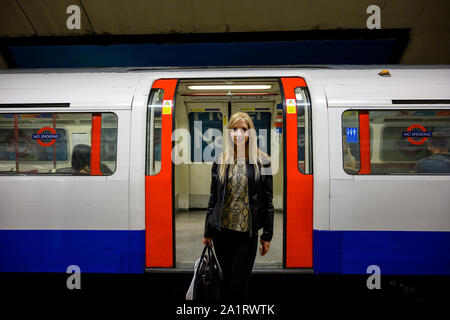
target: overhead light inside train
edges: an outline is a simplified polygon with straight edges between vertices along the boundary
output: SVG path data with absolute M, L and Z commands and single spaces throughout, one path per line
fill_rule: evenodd
M 189 88 L 187 89 L 194 90 L 265 90 L 270 89 L 273 87 L 270 85 L 191 85 L 187 87 Z

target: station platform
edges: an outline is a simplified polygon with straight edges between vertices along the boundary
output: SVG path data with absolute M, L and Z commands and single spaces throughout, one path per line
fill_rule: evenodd
M 185 212 L 178 212 L 175 216 L 175 226 L 176 232 L 175 236 L 176 264 L 176 269 L 180 271 L 185 270 L 192 271 L 195 262 L 200 256 L 204 247 L 202 242 L 206 212 L 206 210 L 192 210 Z M 273 272 L 282 269 L 283 265 L 282 259 L 283 255 L 283 218 L 281 210 L 274 213 L 274 231 L 269 251 L 265 256 L 261 256 L 258 251 L 256 257 L 254 267 L 254 271 L 258 272 L 271 270 Z M 261 228 L 259 235 L 263 232 Z

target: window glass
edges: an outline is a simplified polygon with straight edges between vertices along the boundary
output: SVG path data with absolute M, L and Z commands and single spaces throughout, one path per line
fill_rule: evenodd
M 101 144 L 100 162 L 106 165 L 100 167 L 101 172 L 106 175 L 112 173 L 108 172 L 110 171 L 114 172 L 116 168 L 117 148 L 117 118 L 114 114 L 110 113 L 102 113 Z
M 23 113 L 19 114 L 0 114 L 0 174 L 68 174 L 72 175 L 85 174 L 90 175 L 92 118 L 93 114 L 89 113 Z M 117 116 L 111 113 L 103 113 L 102 118 L 109 119 L 102 122 L 102 136 L 104 130 L 115 130 L 116 134 L 113 138 L 105 138 L 101 140 L 100 149 L 116 149 L 117 139 Z M 110 175 L 115 171 L 116 161 L 116 152 L 101 160 L 100 166 L 104 175 Z
M 223 129 L 222 114 L 221 112 L 189 112 L 189 124 L 191 139 L 191 162 L 212 162 L 217 152 L 219 155 L 222 151 L 222 133 Z
M 18 149 L 17 155 L 20 162 L 44 162 L 53 160 L 53 156 L 54 148 L 49 148 L 39 145 L 32 137 L 36 130 L 30 129 L 18 129 Z M 0 136 L 2 140 L 0 142 L 3 146 L 0 152 L 0 161 L 9 160 L 15 160 L 16 153 L 15 146 L 15 129 L 2 129 L 0 131 Z M 65 161 L 68 159 L 68 155 L 66 130 L 59 128 L 55 130 L 60 138 L 54 143 L 56 150 L 56 159 L 59 161 Z M 41 141 L 47 142 L 51 140 L 45 139 Z
M 359 172 L 360 168 L 360 147 L 359 140 L 360 142 L 359 133 L 359 116 L 358 111 L 353 111 L 345 111 L 342 116 L 342 136 L 343 158 L 343 163 L 344 169 L 347 173 L 351 174 L 355 174 Z
M 373 174 L 450 174 L 450 155 L 448 150 L 450 143 L 450 110 L 375 110 L 369 112 L 369 122 L 371 131 L 370 146 L 370 167 L 368 173 Z M 343 115 L 343 139 L 347 138 L 345 127 L 348 120 L 346 114 L 359 111 L 346 111 Z M 347 170 L 344 163 L 344 170 L 351 174 L 356 174 Z M 360 144 L 359 140 L 356 145 Z
M 296 100 L 297 114 L 297 120 L 298 158 L 298 170 L 304 174 L 312 174 L 312 137 L 311 106 L 309 94 L 306 87 L 299 87 L 295 89 Z
M 151 89 L 147 112 L 147 123 L 146 146 L 146 175 L 155 175 L 159 173 L 161 169 L 161 128 L 162 106 L 164 93 L 164 89 Z

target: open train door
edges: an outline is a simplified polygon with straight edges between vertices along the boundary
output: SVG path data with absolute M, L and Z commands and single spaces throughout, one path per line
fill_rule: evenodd
M 313 234 L 313 186 L 311 108 L 310 100 L 306 82 L 301 78 L 281 78 L 285 116 L 284 122 L 285 126 L 283 141 L 285 154 L 284 161 L 285 184 L 284 188 L 285 228 L 285 268 L 312 268 L 313 246 L 312 240 Z
M 147 113 L 147 132 L 146 143 L 147 155 L 145 173 L 145 224 L 146 232 L 145 236 L 146 254 L 145 267 L 174 267 L 174 234 L 173 211 L 173 190 L 172 181 L 173 165 L 171 160 L 172 144 L 173 109 L 175 105 L 175 93 L 178 79 L 161 79 L 154 82 L 149 99 Z

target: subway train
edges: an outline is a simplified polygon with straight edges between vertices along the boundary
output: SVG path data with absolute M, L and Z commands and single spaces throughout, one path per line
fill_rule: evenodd
M 180 272 L 191 270 L 201 252 L 204 223 L 210 188 L 212 160 L 221 150 L 227 123 L 232 113 L 247 112 L 253 119 L 260 149 L 269 154 L 272 162 L 275 213 L 274 235 L 269 253 L 255 260 L 254 272 L 291 272 L 321 274 L 365 274 L 376 266 L 381 274 L 402 275 L 450 275 L 450 172 L 440 166 L 424 172 L 420 163 L 436 157 L 445 162 L 450 144 L 450 68 L 445 66 L 302 66 L 211 68 L 157 68 L 5 70 L 0 72 L 0 272 L 66 272 L 72 265 L 87 273 L 142 273 L 155 271 Z

